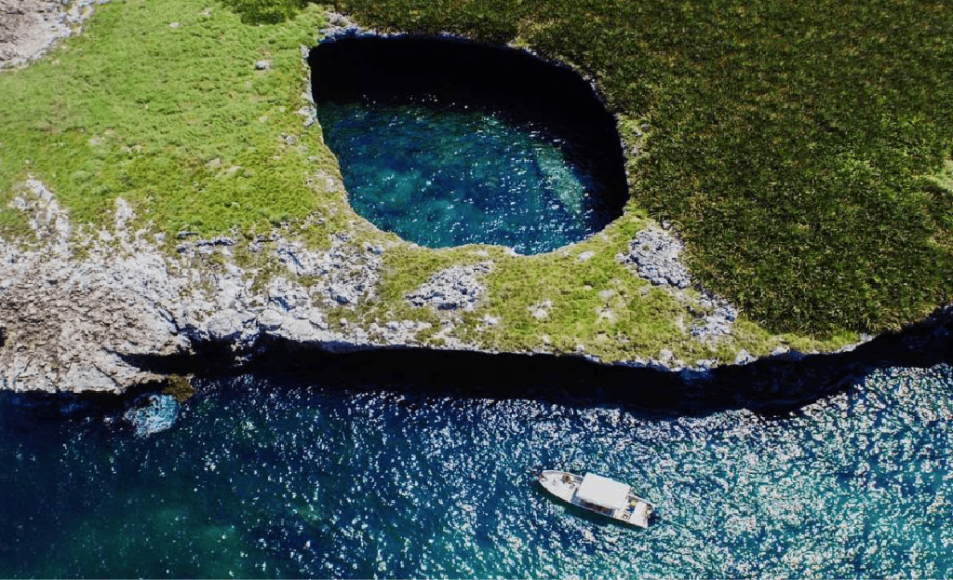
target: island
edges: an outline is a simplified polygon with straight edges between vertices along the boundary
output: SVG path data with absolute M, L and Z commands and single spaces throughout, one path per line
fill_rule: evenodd
M 208 367 L 237 368 L 273 349 L 296 345 L 322 352 L 416 349 L 581 357 L 600 364 L 698 373 L 772 357 L 838 352 L 928 319 L 938 328 L 949 322 L 953 285 L 953 42 L 948 35 L 953 9 L 948 4 L 878 6 L 829 0 L 789 6 L 727 2 L 714 7 L 617 1 L 583 7 L 570 0 L 480 2 L 459 7 L 414 0 L 346 0 L 333 7 L 294 1 L 192 0 L 56 3 L 30 0 L 0 32 L 0 386 L 15 391 L 122 392 Z M 499 245 L 424 248 L 375 227 L 351 209 L 336 157 L 325 143 L 316 112 L 307 57 L 316 44 L 339 38 L 403 34 L 461 37 L 492 45 L 513 47 L 573 70 L 590 83 L 616 121 L 630 196 L 620 217 L 587 239 L 536 255 L 522 255 Z

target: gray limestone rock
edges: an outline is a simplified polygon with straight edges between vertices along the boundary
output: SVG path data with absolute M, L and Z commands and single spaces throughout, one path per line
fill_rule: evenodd
M 282 277 L 275 277 L 268 285 L 266 292 L 268 305 L 283 312 L 290 312 L 303 309 L 309 306 L 311 301 L 308 292 L 303 288 Z
M 275 328 L 273 334 L 292 341 L 304 343 L 313 341 L 318 338 L 318 334 L 315 328 L 308 320 L 294 319 L 284 319 L 280 326 Z
M 284 321 L 284 317 L 277 311 L 270 308 L 265 308 L 258 317 L 257 322 L 260 327 L 266 330 L 275 330 L 281 327 Z
M 180 332 L 175 319 L 184 283 L 169 274 L 164 260 L 158 253 L 117 251 L 115 247 L 92 247 L 87 258 L 80 262 L 71 258 L 68 242 L 72 234 L 67 215 L 57 208 L 51 193 L 37 181 L 26 186 L 36 197 L 22 206 L 38 236 L 45 236 L 49 243 L 37 250 L 24 250 L 7 243 L 0 244 L 0 280 L 0 325 L 6 329 L 6 341 L 0 352 L 0 387 L 15 390 L 121 391 L 131 386 L 161 378 L 156 374 L 138 367 L 132 362 L 136 357 L 169 355 L 188 351 L 191 343 Z M 141 238 L 118 231 L 114 241 L 122 247 L 128 239 L 140 244 Z M 117 203 L 117 223 L 124 224 L 127 217 L 123 203 Z
M 79 24 L 91 15 L 94 4 L 103 4 L 107 0 L 77 0 L 71 4 L 65 1 L 49 0 L 0 0 L 0 61 L 0 68 L 23 66 L 47 53 L 59 39 L 67 37 L 80 30 Z
M 169 395 L 151 394 L 138 397 L 124 415 L 124 419 L 130 423 L 138 436 L 146 436 L 167 430 L 175 424 L 179 413 L 179 405 L 175 398 Z
M 726 302 L 711 297 L 707 297 L 709 302 L 715 303 L 715 308 L 712 314 L 697 319 L 693 325 L 691 331 L 692 336 L 704 340 L 709 340 L 724 335 L 730 334 L 737 316 L 737 312 L 735 308 Z
M 735 361 L 735 365 L 743 365 L 748 364 L 757 360 L 746 350 L 742 350 L 737 353 Z
M 306 250 L 302 244 L 298 243 L 280 243 L 277 248 L 277 254 L 279 261 L 285 265 L 295 276 L 316 276 L 325 273 L 327 264 L 316 255 Z
M 237 311 L 232 309 L 228 309 L 214 314 L 206 323 L 207 332 L 212 339 L 218 341 L 232 341 L 240 337 L 244 329 L 244 323 L 242 315 Z
M 345 288 L 337 284 L 332 284 L 329 288 L 329 294 L 332 300 L 340 304 L 347 304 L 352 302 L 353 300 Z
M 619 260 L 638 275 L 656 285 L 665 285 L 683 289 L 688 288 L 691 284 L 691 279 L 686 268 L 679 261 L 683 248 L 681 242 L 676 238 L 663 230 L 656 228 L 648 228 L 638 232 L 633 240 L 629 244 L 629 254 L 616 256 Z
M 84 391 L 108 391 L 119 392 L 117 380 L 99 369 L 96 364 L 76 363 L 71 366 L 65 375 L 64 381 L 67 386 L 73 388 L 81 386 Z
M 332 12 L 328 14 L 328 19 L 331 26 L 340 27 L 346 27 L 351 26 L 350 20 L 345 16 L 339 13 Z
M 687 268 L 679 261 L 683 250 L 682 242 L 666 231 L 653 226 L 638 232 L 629 243 L 629 254 L 617 254 L 617 259 L 636 275 L 665 290 L 682 302 L 693 319 L 689 332 L 692 337 L 701 342 L 710 343 L 731 334 L 738 310 L 725 300 L 696 285 L 700 297 L 689 291 L 693 284 Z
M 486 289 L 480 282 L 480 278 L 491 270 L 492 262 L 486 262 L 468 266 L 454 266 L 441 271 L 434 275 L 426 282 L 412 292 L 406 295 L 406 299 L 412 304 L 419 307 L 426 305 L 438 310 L 472 310 Z

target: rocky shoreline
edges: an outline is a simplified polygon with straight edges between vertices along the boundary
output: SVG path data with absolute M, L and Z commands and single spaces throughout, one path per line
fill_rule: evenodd
M 203 240 L 191 232 L 180 232 L 174 242 L 148 229 L 133 230 L 134 212 L 121 197 L 116 200 L 111 228 L 96 231 L 73 224 L 48 187 L 32 176 L 17 188 L 12 205 L 27 217 L 35 240 L 18 242 L 0 240 L 0 389 L 21 392 L 121 393 L 166 380 L 169 375 L 241 370 L 291 351 L 307 355 L 396 350 L 496 354 L 496 350 L 458 337 L 454 331 L 464 315 L 488 299 L 483 279 L 495 266 L 486 251 L 476 264 L 447 266 L 402 296 L 407 307 L 432 309 L 437 323 L 396 317 L 359 325 L 346 316 L 376 301 L 385 252 L 401 242 L 361 243 L 348 232 L 333 233 L 325 250 L 310 249 L 286 228 L 278 228 L 240 248 L 260 261 L 278 266 L 266 275 L 238 260 L 238 241 L 229 235 Z M 659 290 L 673 296 L 684 309 L 686 339 L 713 345 L 733 333 L 738 309 L 694 284 L 680 258 L 683 248 L 676 235 L 663 227 L 651 226 L 639 231 L 615 261 Z M 664 348 L 657 356 L 620 361 L 601 361 L 580 349 L 572 356 L 603 367 L 660 371 L 692 381 L 731 372 L 715 369 L 715 360 L 681 361 Z M 331 38 L 366 33 L 342 16 L 331 14 L 332 28 L 321 32 Z M 541 348 L 505 356 L 568 358 L 549 347 L 545 337 Z M 300 112 L 306 127 L 314 123 L 315 112 L 309 85 Z M 769 360 L 783 364 L 800 364 L 801 355 L 778 348 Z M 552 301 L 540 301 L 531 315 L 544 320 L 553 306 Z M 742 349 L 733 363 L 756 369 L 755 358 Z M 935 318 L 934 327 L 947 332 L 950 310 L 941 310 Z M 346 195 L 338 177 L 320 175 L 331 187 Z M 488 328 L 500 322 L 489 313 L 478 323 Z M 87 16 L 91 0 L 70 5 Z M 578 263 L 592 258 L 592 252 L 581 252 L 575 258 Z M 439 340 L 439 348 L 420 338 L 422 334 Z M 307 46 L 301 49 L 307 78 Z M 264 70 L 268 65 L 263 61 L 249 64 Z
M 282 340 L 332 352 L 421 346 L 415 336 L 431 324 L 408 320 L 390 320 L 363 326 L 328 318 L 334 308 L 354 308 L 373 300 L 384 248 L 367 243 L 356 247 L 344 233 L 333 236 L 329 249 L 318 253 L 276 231 L 253 242 L 252 250 L 283 265 L 287 271 L 269 278 L 262 288 L 255 285 L 255 275 L 236 265 L 233 254 L 234 240 L 226 236 L 204 241 L 182 232 L 173 257 L 163 250 L 164 236 L 143 230 L 130 231 L 127 225 L 135 216 L 123 199 L 117 199 L 112 231 L 89 232 L 73 226 L 53 195 L 40 181 L 30 178 L 19 191 L 13 205 L 27 214 L 36 239 L 33 249 L 3 242 L 0 264 L 0 326 L 5 334 L 0 354 L 0 388 L 16 391 L 121 392 L 137 385 L 162 380 L 164 375 L 139 367 L 133 362 L 144 357 L 180 357 L 211 350 L 227 352 L 235 368 L 252 361 L 265 340 Z M 492 269 L 492 260 L 469 266 L 453 266 L 438 272 L 404 298 L 414 307 L 445 311 L 469 311 L 487 292 L 480 278 Z M 659 253 L 657 262 L 640 250 L 636 256 L 618 256 L 644 268 L 672 276 L 685 271 L 669 253 Z M 702 319 L 697 334 L 710 335 L 729 331 L 735 310 L 725 305 Z M 445 350 L 480 350 L 478 346 L 453 338 L 453 319 L 443 319 L 439 334 Z M 646 230 L 647 235 L 670 250 L 675 240 L 660 230 Z M 626 364 L 678 369 L 669 359 Z M 209 269 L 207 264 L 213 256 L 220 267 Z
M 306 360 L 323 354 L 396 349 L 431 350 L 415 338 L 426 323 L 400 319 L 362 327 L 344 319 L 328 320 L 334 308 L 354 308 L 373 298 L 383 247 L 349 245 L 346 235 L 336 235 L 327 251 L 314 252 L 276 232 L 253 245 L 287 267 L 287 276 L 275 275 L 262 287 L 254 286 L 254 276 L 234 264 L 231 239 L 195 240 L 183 232 L 175 256 L 161 250 L 163 237 L 143 230 L 130 231 L 127 225 L 134 215 L 122 198 L 117 201 L 112 230 L 92 233 L 73 227 L 52 193 L 37 180 L 28 180 L 13 203 L 28 215 L 36 236 L 34 249 L 3 243 L 0 264 L 0 327 L 4 332 L 0 352 L 0 388 L 15 391 L 119 393 L 166 379 L 169 374 L 202 371 L 222 372 L 250 368 L 288 352 L 307 353 Z M 808 356 L 793 352 L 779 352 L 764 360 L 740 356 L 736 363 L 749 367 L 678 367 L 668 357 L 646 361 L 622 361 L 598 366 L 663 371 L 685 380 L 706 382 L 715 376 L 789 373 L 809 360 L 822 367 L 846 363 L 845 353 Z M 848 356 L 851 365 L 868 366 L 925 353 L 949 352 L 953 309 L 940 309 L 932 318 L 904 332 L 872 340 Z M 492 268 L 492 260 L 470 266 L 453 266 L 439 272 L 404 298 L 415 307 L 466 311 L 486 293 L 480 277 Z M 630 255 L 617 257 L 673 293 L 689 279 L 677 259 L 677 241 L 661 229 L 640 231 Z M 735 312 L 727 303 L 706 295 L 717 313 L 700 319 L 699 333 L 729 332 Z M 482 350 L 453 338 L 449 322 L 442 350 L 449 353 Z M 221 267 L 211 272 L 205 265 L 210 256 L 219 255 Z M 308 286 L 292 280 L 302 276 L 312 281 Z M 553 355 L 542 351 L 526 354 L 548 358 Z M 901 346 L 884 349 L 885 342 Z

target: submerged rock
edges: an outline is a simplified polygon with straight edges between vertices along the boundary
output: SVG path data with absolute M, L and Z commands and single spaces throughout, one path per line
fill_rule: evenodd
M 124 413 L 124 418 L 132 425 L 138 436 L 147 436 L 167 430 L 174 425 L 178 417 L 179 405 L 174 396 L 162 394 L 151 394 L 136 398 L 131 408 Z

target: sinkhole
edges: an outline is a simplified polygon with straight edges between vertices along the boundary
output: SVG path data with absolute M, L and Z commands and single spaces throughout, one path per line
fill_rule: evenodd
M 566 67 L 555 65 L 516 48 L 483 45 L 458 39 L 404 36 L 400 37 L 351 37 L 319 44 L 309 55 L 314 96 L 326 143 L 338 159 L 352 209 L 382 229 L 419 245 L 436 248 L 476 243 L 506 246 L 521 254 L 542 253 L 584 239 L 620 216 L 628 195 L 621 144 L 614 120 L 585 78 Z

